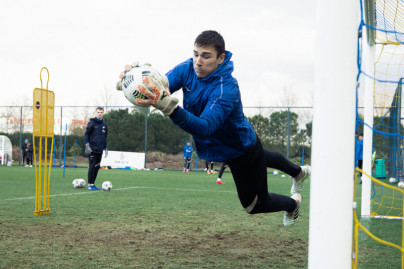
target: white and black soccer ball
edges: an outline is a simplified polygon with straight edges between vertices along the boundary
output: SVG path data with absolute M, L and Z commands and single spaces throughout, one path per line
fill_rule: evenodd
M 80 188 L 80 179 L 74 179 L 72 183 L 73 188 Z
M 396 178 L 392 177 L 390 177 L 389 180 L 390 183 L 396 183 L 397 182 Z
M 136 67 L 132 68 L 129 72 L 127 72 L 122 80 L 122 90 L 124 94 L 128 101 L 135 105 L 140 106 L 149 106 L 147 105 L 136 104 L 136 99 L 148 100 L 149 99 L 138 90 L 139 86 L 145 87 L 143 81 L 143 77 L 147 76 L 151 73 L 155 73 L 159 74 L 157 70 L 156 70 L 150 66 L 146 65 Z
M 102 189 L 105 191 L 110 191 L 112 188 L 112 183 L 110 181 L 106 181 L 102 183 Z
M 404 188 L 404 181 L 400 181 L 400 183 L 399 181 L 397 186 L 400 188 Z
M 80 188 L 81 188 L 85 187 L 86 183 L 84 179 L 79 179 Z

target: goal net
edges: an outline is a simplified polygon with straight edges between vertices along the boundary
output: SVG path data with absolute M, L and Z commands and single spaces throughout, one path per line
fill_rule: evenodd
M 1 135 L 0 136 L 0 163 L 1 165 L 5 165 L 9 162 L 12 162 L 12 145 L 10 140 L 7 136 Z

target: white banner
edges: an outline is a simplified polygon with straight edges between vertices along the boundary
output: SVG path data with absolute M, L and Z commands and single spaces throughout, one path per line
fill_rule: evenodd
M 131 168 L 142 169 L 144 168 L 145 160 L 145 153 L 128 152 L 112 151 L 108 151 L 108 157 L 106 158 L 104 157 L 104 153 L 101 162 L 100 166 L 109 166 L 112 168 L 124 168 L 129 167 Z

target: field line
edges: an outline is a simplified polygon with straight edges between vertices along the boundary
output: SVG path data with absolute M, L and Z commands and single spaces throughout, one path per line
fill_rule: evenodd
M 214 190 L 194 189 L 169 188 L 157 187 L 137 186 L 131 186 L 133 187 L 120 188 L 112 190 L 115 191 L 122 191 L 134 189 L 146 189 L 167 190 L 182 191 L 197 192 L 206 192 L 227 193 L 237 193 L 234 191 L 228 191 Z M 57 194 L 49 195 L 49 197 L 55 197 L 66 196 L 79 195 L 94 194 L 102 192 L 103 191 L 87 191 L 89 192 L 68 193 Z M 4 199 L 0 200 L 1 201 L 9 201 L 24 200 L 35 199 L 35 197 L 34 196 L 30 196 L 28 197 L 24 197 L 14 198 Z

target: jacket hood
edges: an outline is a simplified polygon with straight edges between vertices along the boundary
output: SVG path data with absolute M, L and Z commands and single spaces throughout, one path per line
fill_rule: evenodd
M 96 117 L 92 118 L 90 118 L 90 121 L 92 121 L 96 123 L 102 123 L 103 121 L 103 119 L 100 120 Z

